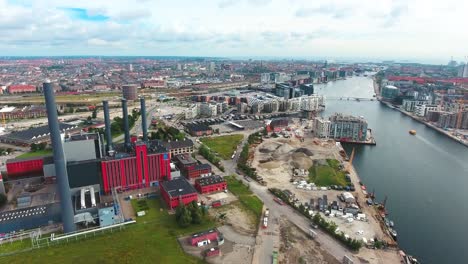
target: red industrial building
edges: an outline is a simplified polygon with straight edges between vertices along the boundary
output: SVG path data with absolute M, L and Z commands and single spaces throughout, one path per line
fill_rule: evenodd
M 101 162 L 102 176 L 102 186 L 104 193 L 109 193 L 114 187 L 120 187 L 123 189 L 132 189 L 153 186 L 157 186 L 159 181 L 167 180 L 171 180 L 170 159 L 170 154 L 163 150 L 154 149 L 150 147 L 150 153 L 148 153 L 148 148 L 146 144 L 140 142 L 135 144 L 135 151 L 134 155 L 124 155 L 104 158 Z
M 186 131 L 192 136 L 208 136 L 213 134 L 213 129 L 207 125 L 197 124 L 186 125 Z
M 17 159 L 13 159 L 7 160 L 6 165 L 8 177 L 29 176 L 39 176 L 43 175 L 43 166 L 44 162 L 43 161 L 44 157 L 33 157 L 31 158 Z
M 207 240 L 214 241 L 218 239 L 219 235 L 218 231 L 214 229 L 212 229 L 210 230 L 193 234 L 189 239 L 191 240 L 189 241 L 192 246 L 197 246 L 197 243 L 202 241 Z
M 32 85 L 11 85 L 7 87 L 7 90 L 9 94 L 27 93 L 32 93 L 37 92 L 36 86 Z
M 169 209 L 173 209 L 177 207 L 181 202 L 185 205 L 193 201 L 198 201 L 198 196 L 196 191 L 194 188 L 185 178 L 181 177 L 181 178 L 174 179 L 169 181 L 165 181 L 161 182 L 160 187 L 161 195 L 166 203 Z
M 275 119 L 271 121 L 270 124 L 267 125 L 266 128 L 268 132 L 279 132 L 283 129 L 287 127 L 289 124 L 289 120 L 287 119 Z
M 214 176 L 205 177 L 195 180 L 195 187 L 199 192 L 203 194 L 221 191 L 223 191 L 227 189 L 227 184 L 224 178 L 218 175 L 214 175 Z
M 207 175 L 211 174 L 212 170 L 211 166 L 208 164 L 199 164 L 187 153 L 183 153 L 185 154 L 180 154 L 175 157 L 174 159 L 178 166 L 180 170 L 182 175 L 189 179 L 199 177 L 203 175 Z
M 214 247 L 212 248 L 211 248 L 205 251 L 205 255 L 206 257 L 219 256 L 221 253 L 220 249 L 218 247 Z

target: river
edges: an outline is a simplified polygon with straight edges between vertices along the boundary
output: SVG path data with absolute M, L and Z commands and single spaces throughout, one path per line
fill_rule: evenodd
M 388 217 L 394 221 L 400 247 L 407 253 L 415 256 L 423 263 L 468 263 L 468 230 L 464 224 L 468 224 L 468 211 L 465 203 L 468 202 L 468 148 L 408 117 L 375 101 L 361 101 L 333 100 L 326 100 L 326 110 L 321 115 L 327 117 L 336 112 L 365 117 L 377 142 L 377 146 L 355 146 L 354 166 L 369 191 L 375 190 L 377 198 L 380 202 L 388 195 L 387 208 L 390 213 Z M 374 93 L 372 79 L 367 77 L 353 77 L 346 80 L 314 85 L 316 93 L 331 97 L 347 96 L 371 98 Z M 414 128 L 418 133 L 414 137 L 407 132 Z M 349 155 L 353 146 L 346 145 L 345 148 Z

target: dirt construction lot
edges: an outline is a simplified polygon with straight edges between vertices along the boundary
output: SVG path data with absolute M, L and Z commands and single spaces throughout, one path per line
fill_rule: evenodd
M 319 244 L 287 220 L 281 218 L 280 223 L 281 242 L 280 246 L 279 263 L 289 264 L 296 263 L 332 264 L 340 263 L 338 260 L 320 248 Z
M 291 191 L 298 200 L 302 203 L 309 203 L 311 199 L 315 199 L 315 204 L 317 204 L 317 199 L 327 195 L 328 202 L 337 201 L 342 208 L 346 206 L 336 197 L 344 191 L 328 190 L 313 190 L 297 189 L 297 186 L 290 182 L 292 178 L 296 181 L 304 180 L 308 180 L 308 175 L 307 171 L 314 163 L 321 162 L 326 159 L 335 159 L 346 165 L 339 153 L 341 146 L 332 141 L 326 141 L 308 137 L 302 142 L 296 138 L 280 138 L 268 138 L 256 148 L 254 158 L 251 166 L 257 168 L 257 173 L 266 181 L 269 188 L 277 188 Z M 376 212 L 365 204 L 365 198 L 361 195 L 358 180 L 354 177 L 353 182 L 357 189 L 353 194 L 357 201 L 362 207 L 363 212 L 369 220 L 365 222 L 356 220 L 351 223 L 347 222 L 346 219 L 338 217 L 326 217 L 329 221 L 333 221 L 338 225 L 339 229 L 352 238 L 360 239 L 364 238 L 368 240 L 375 237 L 382 238 L 385 236 L 374 216 Z M 293 169 L 301 169 L 306 170 L 305 176 L 293 176 Z M 357 177 L 353 170 L 352 176 Z

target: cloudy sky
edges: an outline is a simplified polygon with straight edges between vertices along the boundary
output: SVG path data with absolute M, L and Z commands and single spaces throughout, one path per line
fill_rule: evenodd
M 447 63 L 451 56 L 461 62 L 468 54 L 468 1 L 462 0 L 285 0 L 105 0 L 0 0 L 0 56 L 17 55 L 156 55 L 246 57 L 251 56 L 321 58 L 407 59 L 439 63 Z

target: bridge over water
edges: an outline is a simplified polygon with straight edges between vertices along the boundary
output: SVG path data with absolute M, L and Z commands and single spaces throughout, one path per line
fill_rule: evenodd
M 377 99 L 375 98 L 357 97 L 331 97 L 327 96 L 326 99 L 327 100 L 335 100 L 352 101 L 350 100 L 359 101 L 373 101 Z

